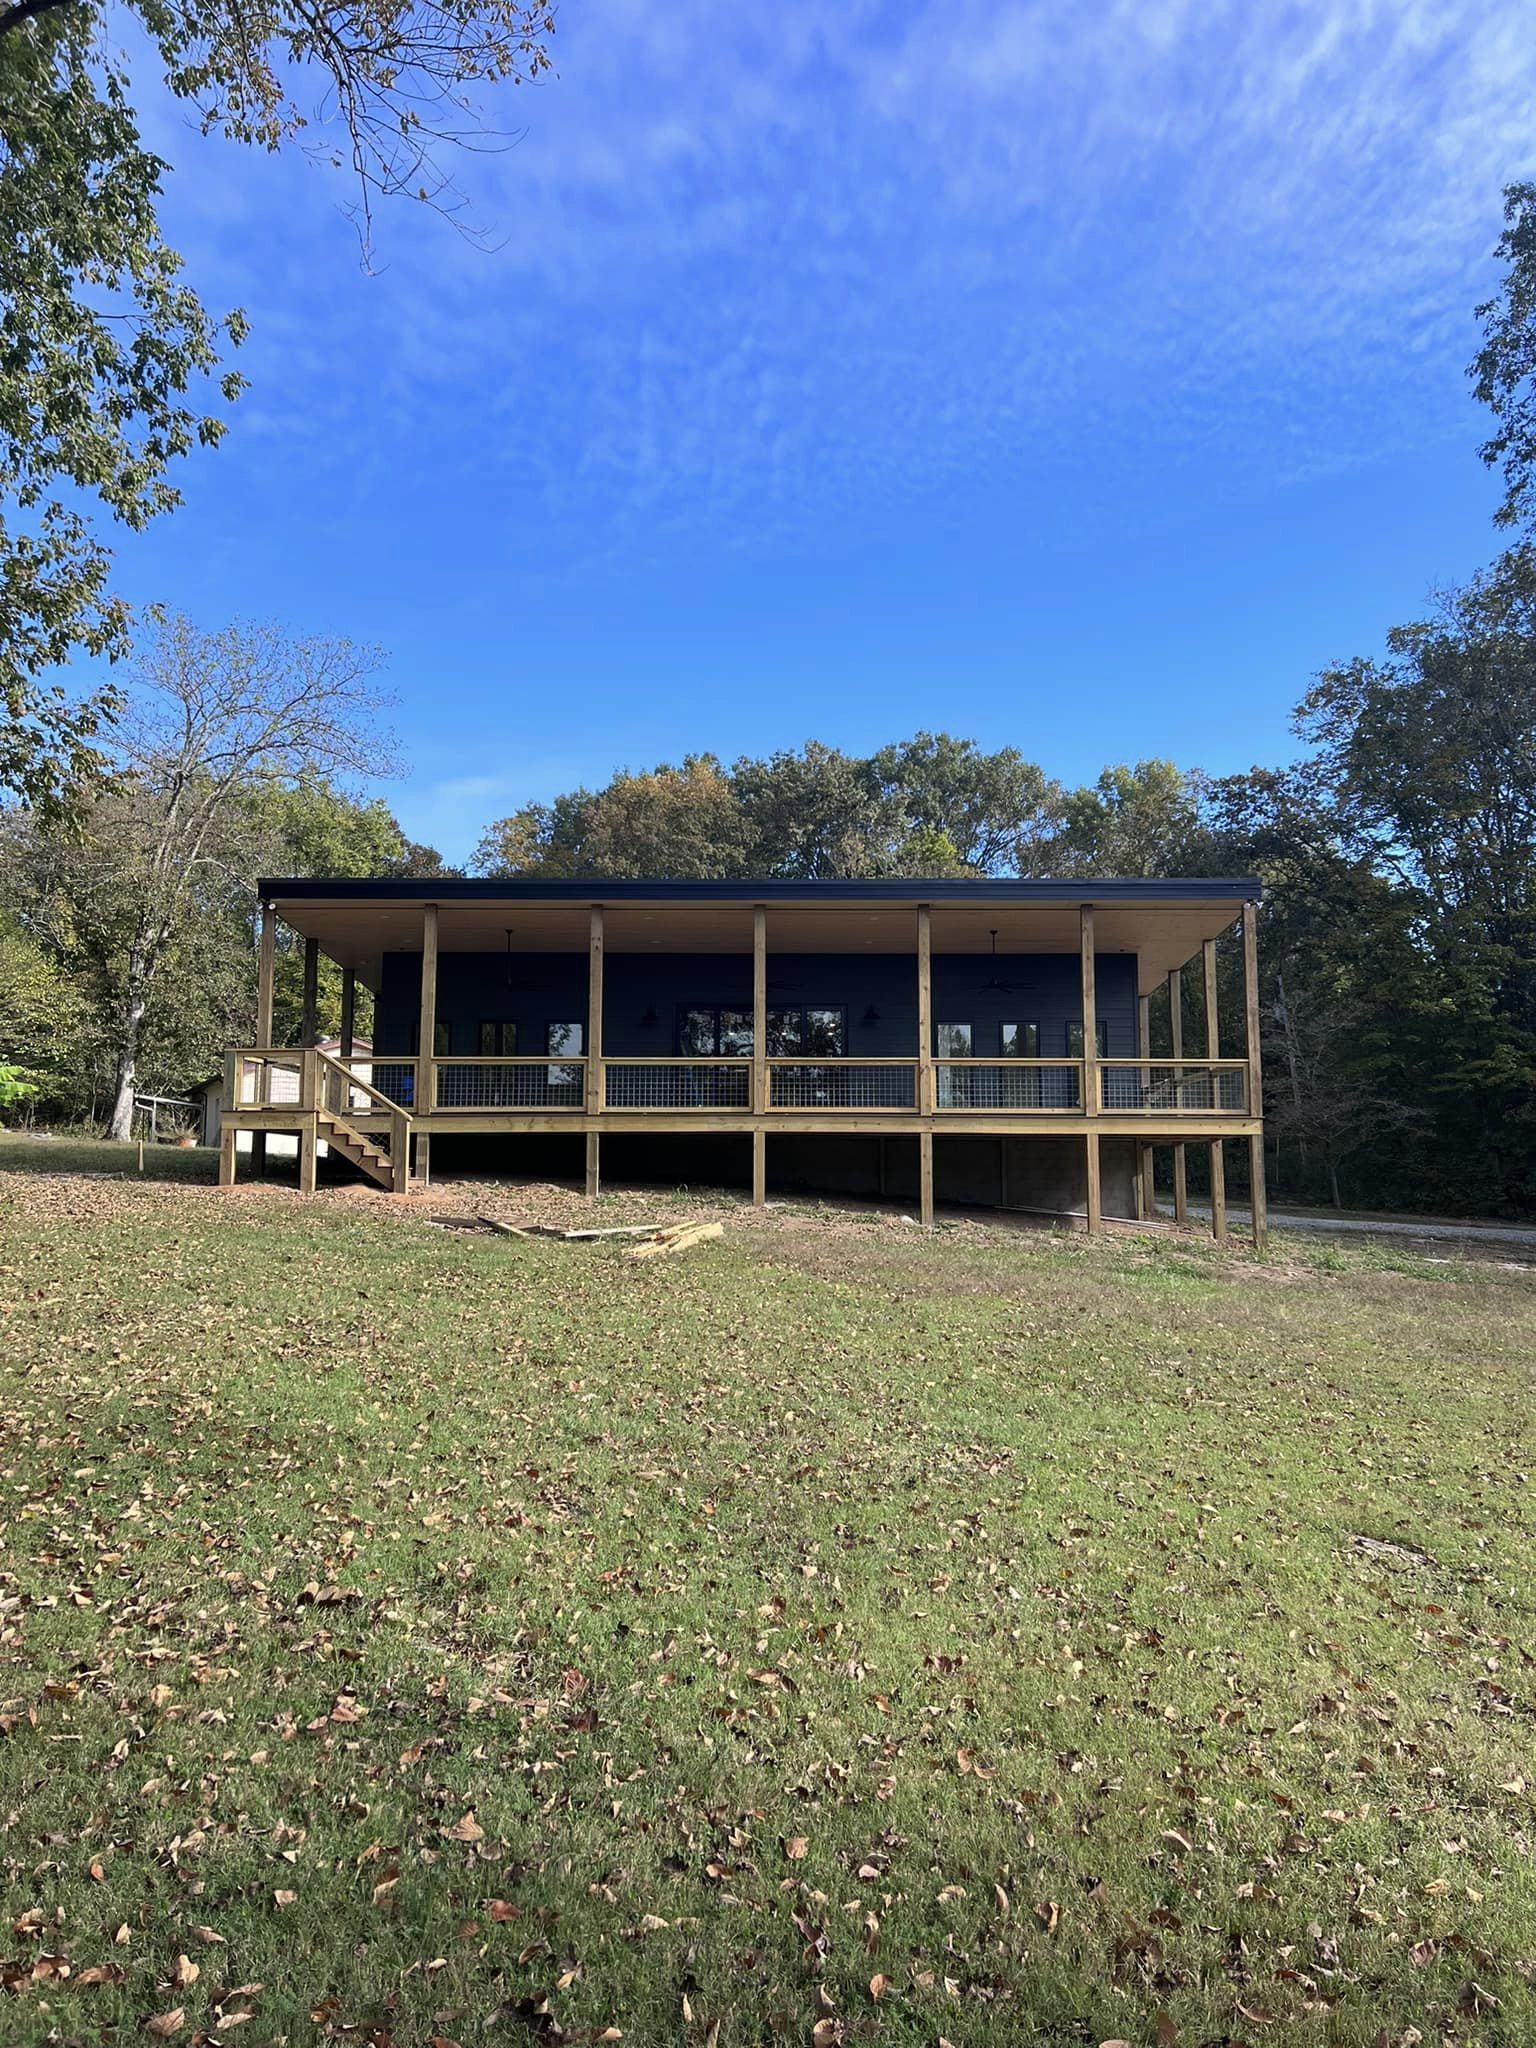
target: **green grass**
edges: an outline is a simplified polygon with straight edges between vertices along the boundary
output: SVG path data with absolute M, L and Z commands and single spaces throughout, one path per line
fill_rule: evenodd
M 140 1177 L 138 1143 L 133 1141 L 116 1143 L 100 1139 L 71 1136 L 57 1138 L 0 1130 L 0 1173 L 80 1174 Z M 218 1173 L 218 1150 L 201 1146 L 185 1147 L 144 1143 L 142 1177 L 147 1180 L 215 1181 Z
M 1 1493 L 0 1748 L 7 2042 L 126 2040 L 179 2009 L 181 2041 L 430 2043 L 508 2040 L 759 2043 L 1184 2043 L 1516 2043 L 1536 2036 L 1531 1532 L 1536 1284 L 1488 1265 L 1400 1269 L 1286 1245 L 1266 1263 L 1193 1244 L 1078 1239 L 738 1211 L 723 1243 L 641 1267 L 617 1249 L 438 1234 L 398 1203 L 0 1173 Z

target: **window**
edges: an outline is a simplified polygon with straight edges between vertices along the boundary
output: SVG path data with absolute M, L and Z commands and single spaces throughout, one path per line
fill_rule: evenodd
M 1083 1058 L 1083 1027 L 1080 1020 L 1067 1023 L 1066 1029 L 1066 1052 L 1068 1058 L 1079 1059 Z M 1100 1017 L 1097 1021 L 1096 1032 L 1098 1057 L 1107 1057 L 1109 1048 L 1109 1030 L 1107 1020 Z
M 517 1048 L 517 1026 L 514 1020 L 482 1020 L 479 1026 L 478 1047 L 480 1056 L 490 1058 L 509 1058 L 515 1056 Z
M 769 1058 L 837 1058 L 846 1052 L 846 1010 L 841 1007 L 770 1008 L 766 1017 L 766 1053 Z M 697 1005 L 680 1011 L 678 1030 L 679 1050 L 684 1057 L 750 1057 L 753 1051 L 753 1013 L 747 1009 Z
M 452 1053 L 452 1027 L 450 1019 L 438 1018 L 434 1022 L 433 1051 L 436 1058 L 446 1058 Z M 412 1058 L 418 1056 L 420 1040 L 419 1018 L 411 1023 L 408 1036 L 409 1053 Z
M 1001 1056 L 1005 1058 L 1035 1058 L 1039 1056 L 1039 1027 L 1037 1022 L 1022 1023 L 1003 1023 L 1000 1028 L 1000 1044 Z
M 1014 1072 L 1000 1071 L 997 1077 L 998 1106 L 1005 1108 L 1036 1108 L 1044 1106 L 1042 1087 L 1043 1070 L 1032 1067 L 1023 1067 Z M 1004 1023 L 1000 1027 L 1000 1052 L 1004 1060 L 1034 1060 L 1039 1057 L 1040 1041 L 1038 1022 Z
M 973 1104 L 975 1076 L 958 1067 L 940 1066 L 937 1072 L 937 1101 L 939 1107 L 969 1107 Z M 970 1023 L 941 1023 L 936 1024 L 936 1049 L 938 1059 L 970 1059 L 974 1050 L 974 1029 Z
M 546 1027 L 546 1051 L 551 1054 L 581 1055 L 584 1043 L 584 1025 L 579 1022 L 551 1022 Z M 550 1102 L 573 1102 L 579 1100 L 582 1087 L 583 1071 L 579 1066 L 550 1066 L 547 1071 Z

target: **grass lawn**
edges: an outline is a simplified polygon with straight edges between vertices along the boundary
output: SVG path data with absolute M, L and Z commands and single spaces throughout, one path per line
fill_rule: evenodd
M 1526 1273 L 1284 1241 L 1267 1261 L 1171 1240 L 1088 1240 L 729 1206 L 724 1241 L 643 1266 L 617 1248 L 444 1234 L 421 1219 L 444 1202 L 20 1173 L 20 1149 L 0 1151 L 0 1663 L 4 1917 L 0 2040 L 296 2042 L 861 2043 L 1518 2043 L 1536 2038 L 1532 1496 L 1536 1280 Z M 702 1211 L 653 1198 L 605 1202 L 610 1218 Z M 490 1190 L 476 1204 L 515 1217 L 528 1198 Z

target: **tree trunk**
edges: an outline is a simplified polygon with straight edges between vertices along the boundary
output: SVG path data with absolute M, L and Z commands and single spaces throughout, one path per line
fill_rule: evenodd
M 1342 1206 L 1341 1196 L 1336 1162 L 1330 1158 L 1328 1165 L 1328 1170 L 1332 1204 L 1335 1210 L 1341 1210 Z
M 113 1107 L 107 1128 L 108 1139 L 126 1141 L 130 1138 L 135 1090 L 137 1050 L 146 1003 L 140 998 L 130 1002 L 125 1013 L 116 1064 Z

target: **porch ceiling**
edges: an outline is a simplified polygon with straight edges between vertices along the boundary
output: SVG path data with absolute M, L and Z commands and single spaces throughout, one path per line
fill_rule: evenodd
M 1194 898 L 1185 885 L 1172 899 L 1095 902 L 1097 951 L 1136 954 L 1140 993 L 1151 994 L 1171 969 L 1182 965 L 1238 917 L 1253 891 Z M 385 953 L 421 951 L 423 898 L 286 896 L 278 889 L 271 898 L 280 919 L 377 992 Z M 439 951 L 501 953 L 510 927 L 515 952 L 584 952 L 588 949 L 590 904 L 602 899 L 597 889 L 586 901 L 442 897 L 439 909 Z M 916 896 L 909 902 L 777 903 L 766 893 L 769 953 L 916 953 Z M 608 953 L 751 953 L 753 900 L 732 902 L 629 901 L 605 904 L 605 949 Z M 994 929 L 999 953 L 1077 953 L 1079 940 L 1078 902 L 934 902 L 931 910 L 934 953 L 987 954 Z M 1092 883 L 1084 883 L 1081 901 L 1093 901 Z

